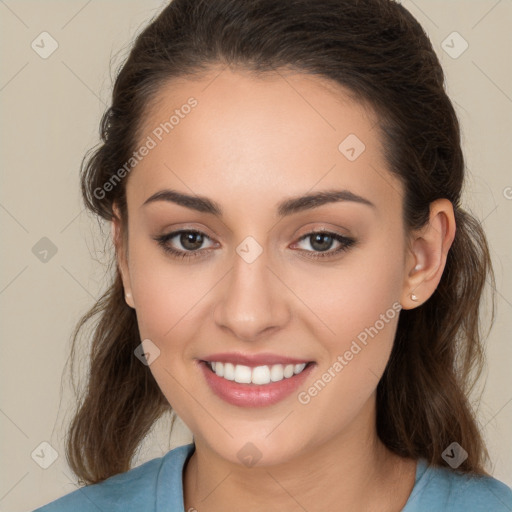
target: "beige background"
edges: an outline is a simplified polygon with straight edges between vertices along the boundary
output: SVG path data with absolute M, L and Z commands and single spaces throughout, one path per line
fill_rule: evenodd
M 103 287 L 110 246 L 103 241 L 97 223 L 83 211 L 78 186 L 78 169 L 85 151 L 97 142 L 99 119 L 109 99 L 112 75 L 127 52 L 131 40 L 163 3 L 149 0 L 32 1 L 8 0 L 0 2 L 0 43 L 2 62 L 0 79 L 2 186 L 0 196 L 0 218 L 2 231 L 0 287 L 2 338 L 0 413 L 1 442 L 0 511 L 29 511 L 77 488 L 65 458 L 62 440 L 69 413 L 70 388 L 67 378 L 61 379 L 68 353 L 71 330 L 82 313 L 91 305 Z M 487 343 L 488 363 L 487 382 L 478 410 L 492 456 L 491 474 L 512 486 L 512 388 L 511 381 L 512 345 L 512 249 L 510 225 L 512 218 L 512 145 L 511 0 L 403 0 L 402 4 L 414 14 L 428 33 L 446 71 L 448 91 L 460 117 L 469 174 L 464 204 L 481 220 L 489 238 L 496 271 L 498 305 L 496 321 Z M 166 434 L 167 422 L 161 422 L 144 444 L 137 458 L 137 464 L 165 453 L 170 448 L 190 441 L 190 435 L 183 423 L 171 439 Z M 49 32 L 60 46 L 48 59 L 42 59 L 30 46 L 43 30 Z M 457 30 L 470 46 L 457 59 L 447 55 L 441 44 L 452 32 Z M 59 455 L 53 464 L 43 470 L 36 462 L 39 445 L 46 440 Z M 45 264 L 31 250 L 42 237 L 48 237 L 58 250 Z M 454 50 L 462 48 L 456 40 Z

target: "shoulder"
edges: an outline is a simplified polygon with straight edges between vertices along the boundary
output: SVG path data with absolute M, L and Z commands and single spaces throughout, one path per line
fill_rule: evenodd
M 193 448 L 193 444 L 176 447 L 163 456 L 146 462 L 126 472 L 115 475 L 101 482 L 82 487 L 56 500 L 33 511 L 38 512 L 96 512 L 100 510 L 131 512 L 129 511 L 156 511 L 157 494 L 162 486 L 181 485 L 181 473 L 184 462 Z M 174 474 L 178 478 L 171 478 Z M 161 478 L 164 473 L 166 478 Z
M 455 512 L 487 512 L 491 510 L 495 512 L 512 512 L 512 489 L 500 481 L 490 476 L 482 476 L 471 474 L 467 474 L 448 468 L 428 466 L 425 460 L 421 459 L 418 463 L 416 482 L 403 512 L 420 512 L 434 510 L 447 510 Z

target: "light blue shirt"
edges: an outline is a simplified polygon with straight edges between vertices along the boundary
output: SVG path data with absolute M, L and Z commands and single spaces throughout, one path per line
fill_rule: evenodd
M 99 483 L 82 487 L 32 512 L 184 512 L 182 471 L 186 461 L 196 447 L 192 443 L 170 450 L 166 455 L 151 460 L 126 472 L 115 475 Z M 429 467 L 424 459 L 420 459 L 417 465 L 415 485 L 402 512 L 512 512 L 512 490 L 503 483 L 491 477 L 481 477 L 464 475 L 448 468 Z

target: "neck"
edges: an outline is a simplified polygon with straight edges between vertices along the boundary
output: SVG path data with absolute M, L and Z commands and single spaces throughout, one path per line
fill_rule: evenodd
M 200 440 L 195 440 L 196 449 L 184 469 L 184 488 L 185 510 L 196 510 L 202 512 L 218 512 L 228 510 L 248 510 L 247 504 L 252 503 L 251 511 L 261 511 L 278 510 L 284 512 L 302 510 L 359 510 L 400 511 L 405 504 L 414 484 L 416 461 L 404 459 L 390 452 L 377 437 L 375 422 L 375 402 L 373 397 L 364 410 L 348 428 L 327 440 L 317 443 L 298 457 L 276 465 L 248 467 L 231 463 L 220 457 Z

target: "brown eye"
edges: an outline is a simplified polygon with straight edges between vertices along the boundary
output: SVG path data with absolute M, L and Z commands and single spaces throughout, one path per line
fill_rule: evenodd
M 193 230 L 179 230 L 160 236 L 154 238 L 163 249 L 167 253 L 177 258 L 192 258 L 204 255 L 206 249 L 200 250 L 206 239 L 211 239 L 207 235 L 199 231 Z M 303 250 L 304 253 L 308 253 L 308 257 L 314 258 L 320 258 L 333 257 L 344 251 L 346 251 L 356 243 L 355 239 L 350 238 L 334 233 L 323 231 L 309 233 L 300 238 L 299 242 L 309 239 L 312 250 Z M 334 250 L 329 250 L 336 241 L 340 246 Z M 182 248 L 176 248 L 175 244 L 179 244 Z M 173 239 L 177 240 L 172 243 Z
M 155 239 L 164 251 L 178 258 L 191 258 L 199 256 L 204 252 L 199 250 L 206 239 L 210 239 L 207 235 L 199 231 L 193 230 L 180 230 L 161 236 L 155 237 Z M 174 244 L 178 243 L 183 249 L 173 247 L 171 243 L 172 239 L 178 239 Z
M 199 249 L 203 242 L 203 234 L 198 232 L 182 232 L 179 236 L 179 241 L 182 246 L 187 250 L 193 251 Z
M 323 231 L 309 233 L 301 237 L 299 241 L 310 240 L 309 245 L 312 247 L 313 251 L 306 250 L 307 253 L 313 253 L 307 257 L 317 258 L 330 257 L 347 250 L 356 243 L 355 239 L 346 237 L 339 234 Z M 329 251 L 335 241 L 339 243 L 339 247 L 333 251 Z M 315 252 L 319 252 L 316 255 Z

